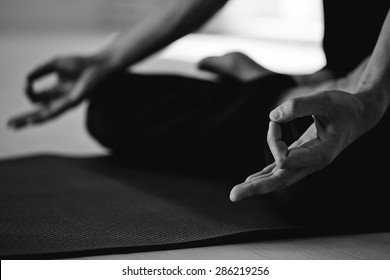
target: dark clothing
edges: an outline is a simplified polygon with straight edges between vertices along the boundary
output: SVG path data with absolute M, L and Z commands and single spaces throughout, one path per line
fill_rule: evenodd
M 266 134 L 269 120 L 268 114 L 276 100 L 280 91 L 293 85 L 293 81 L 287 76 L 277 75 L 248 83 L 227 81 L 220 83 L 173 76 L 148 76 L 123 74 L 114 77 L 105 83 L 90 103 L 87 116 L 87 126 L 91 135 L 104 146 L 110 149 L 117 158 L 124 160 L 133 166 L 187 172 L 202 176 L 211 176 L 230 181 L 227 188 L 242 181 L 249 175 L 260 170 L 274 160 L 266 143 Z M 389 111 L 377 127 L 359 139 L 339 155 L 333 163 L 323 170 L 307 177 L 293 186 L 277 193 L 277 198 L 289 209 L 289 213 L 298 213 L 297 217 L 322 222 L 346 222 L 378 225 L 390 210 L 388 200 L 390 193 L 388 186 L 387 165 L 379 162 L 379 158 L 388 158 L 390 154 L 390 135 L 387 131 L 390 124 Z M 283 139 L 290 144 L 310 125 L 312 119 L 309 117 L 296 120 L 283 127 Z
M 390 1 L 376 0 L 368 1 L 341 0 L 343 1 L 327 0 L 323 0 L 325 28 L 324 35 L 323 46 L 327 61 L 327 68 L 331 70 L 339 77 L 345 75 L 359 65 L 361 61 L 372 53 L 387 13 L 390 7 Z
M 104 146 L 112 150 L 117 156 L 139 165 L 191 170 L 197 173 L 220 175 L 241 180 L 246 176 L 262 168 L 265 164 L 263 154 L 269 118 L 268 114 L 277 100 L 281 91 L 294 85 L 294 81 L 289 76 L 275 75 L 248 83 L 243 83 L 233 80 L 226 80 L 222 82 L 205 81 L 186 77 L 153 75 L 147 76 L 123 73 L 107 81 L 90 102 L 87 119 L 87 126 L 92 136 Z
M 241 182 L 249 175 L 260 170 L 273 160 L 265 141 L 269 119 L 268 114 L 283 91 L 295 85 L 291 78 L 283 75 L 275 75 L 246 83 L 242 83 L 232 79 L 224 79 L 219 82 L 207 81 L 184 77 L 163 75 L 139 75 L 122 73 L 108 79 L 93 96 L 87 112 L 87 127 L 92 136 L 115 155 L 131 164 L 152 168 L 168 168 L 198 174 L 219 176 L 224 179 L 230 179 L 235 183 Z M 306 178 L 294 186 L 278 192 L 277 196 L 292 209 L 298 211 L 300 217 L 307 217 L 312 220 L 319 216 L 330 221 L 349 220 L 355 223 L 373 221 L 388 209 L 389 190 L 386 186 L 387 174 L 386 165 L 378 163 L 378 158 L 390 158 L 390 137 L 386 130 L 390 123 L 388 112 L 381 124 L 345 150 L 329 167 Z M 343 3 L 352 1 L 324 1 L 325 29 L 324 48 L 328 62 L 327 67 L 340 76 L 350 71 L 372 52 L 388 8 L 380 1 L 372 1 L 364 6 L 356 1 L 349 5 Z M 285 126 L 283 136 L 290 143 L 308 127 L 312 119 L 302 118 Z

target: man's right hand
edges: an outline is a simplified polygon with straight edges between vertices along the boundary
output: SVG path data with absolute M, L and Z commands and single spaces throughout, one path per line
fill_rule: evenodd
M 80 104 L 89 95 L 99 82 L 106 78 L 111 71 L 103 61 L 94 56 L 65 56 L 55 58 L 35 68 L 27 77 L 25 92 L 29 100 L 36 106 L 35 110 L 14 117 L 9 120 L 8 125 L 13 128 L 17 129 L 31 125 L 40 124 L 59 116 L 69 110 Z M 34 83 L 42 78 L 52 74 L 57 75 L 57 83 L 50 88 L 37 93 L 34 89 Z

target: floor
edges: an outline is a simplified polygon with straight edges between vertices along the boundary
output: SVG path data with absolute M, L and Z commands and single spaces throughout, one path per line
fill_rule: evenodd
M 271 260 L 292 260 L 296 259 L 303 260 L 347 260 L 364 259 L 371 260 L 390 259 L 390 233 L 374 233 L 370 234 L 361 234 L 326 237 L 300 238 L 252 242 L 237 244 L 185 249 L 163 251 L 126 254 L 110 255 L 87 257 L 82 259 L 94 260 L 103 259 L 103 260 L 112 259 L 122 260 L 127 259 L 135 260 L 144 259 L 148 260 L 155 259 L 166 259 L 170 260 L 177 259 L 224 259 L 248 259 Z
M 37 64 L 55 55 L 88 51 L 108 42 L 114 35 L 92 32 L 76 34 L 20 34 L 0 33 L 0 159 L 36 153 L 49 152 L 83 155 L 106 153 L 87 134 L 84 128 L 83 115 L 86 106 L 80 107 L 64 116 L 46 125 L 15 132 L 8 129 L 5 124 L 11 116 L 31 109 L 22 92 L 25 74 Z M 390 232 L 365 234 L 273 240 L 198 248 L 119 255 L 112 255 L 88 257 L 82 259 L 390 259 Z M 273 70 L 288 73 L 309 73 L 324 66 L 324 58 L 319 46 L 295 43 L 260 41 L 226 36 L 192 35 L 176 43 L 153 58 L 138 65 L 135 70 L 143 72 L 179 72 L 187 75 L 213 79 L 212 75 L 198 71 L 195 66 L 196 61 L 207 55 L 216 55 L 231 51 L 242 50 L 259 62 Z

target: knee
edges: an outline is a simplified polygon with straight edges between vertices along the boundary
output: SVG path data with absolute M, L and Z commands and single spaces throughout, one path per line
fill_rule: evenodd
M 130 111 L 130 106 L 134 101 L 133 95 L 129 95 L 130 90 L 129 85 L 136 84 L 137 80 L 135 75 L 130 75 L 126 73 L 119 73 L 104 81 L 90 97 L 86 113 L 85 125 L 87 130 L 91 137 L 105 147 L 112 149 L 128 132 L 134 130 L 129 119 L 134 115 L 131 109 Z

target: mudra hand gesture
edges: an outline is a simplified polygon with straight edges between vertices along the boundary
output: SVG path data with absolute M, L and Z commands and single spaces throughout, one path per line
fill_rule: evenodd
M 104 63 L 95 56 L 66 56 L 64 57 L 58 57 L 47 62 L 37 67 L 27 76 L 26 87 L 25 91 L 28 98 L 37 108 L 32 111 L 13 118 L 8 123 L 9 127 L 20 128 L 30 125 L 39 124 L 55 118 L 80 104 L 92 91 L 98 83 L 108 75 L 109 69 Z M 40 79 L 51 74 L 55 74 L 58 78 L 56 84 L 49 88 L 38 92 L 34 91 L 34 83 Z
M 236 201 L 258 194 L 266 194 L 292 185 L 310 174 L 327 166 L 348 146 L 377 123 L 378 117 L 366 112 L 375 112 L 375 108 L 367 108 L 367 102 L 364 102 L 365 94 L 352 94 L 342 91 L 334 90 L 321 92 L 309 96 L 292 98 L 271 111 L 267 140 L 270 149 L 274 158 L 275 162 L 269 165 L 259 172 L 248 177 L 245 182 L 234 187 L 231 192 L 230 199 Z M 303 133 L 301 137 L 288 147 L 283 140 L 279 123 L 288 122 L 303 116 L 312 116 L 315 122 Z

